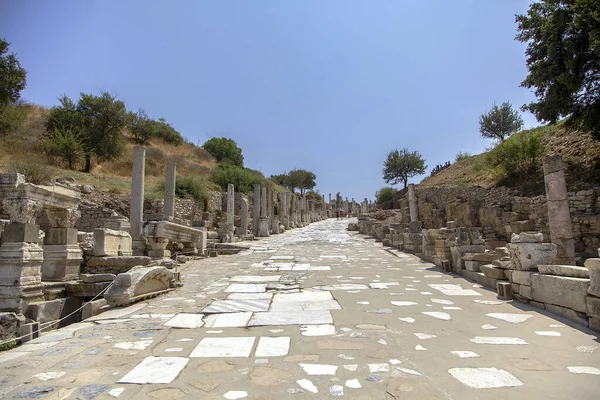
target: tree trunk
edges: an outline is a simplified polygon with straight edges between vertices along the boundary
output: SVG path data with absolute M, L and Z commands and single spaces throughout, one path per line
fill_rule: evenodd
M 85 165 L 83 173 L 84 172 L 89 173 L 91 170 L 91 154 L 87 153 L 86 152 L 85 159 Z

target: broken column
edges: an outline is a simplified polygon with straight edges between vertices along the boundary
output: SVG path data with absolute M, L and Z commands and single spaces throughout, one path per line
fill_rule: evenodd
M 79 271 L 82 260 L 82 251 L 78 244 L 77 237 L 78 231 L 74 228 L 76 221 L 80 218 L 81 214 L 77 209 L 64 209 L 51 207 L 45 209 L 46 215 L 52 227 L 45 230 L 44 245 L 44 260 L 42 266 L 42 277 L 44 281 L 62 281 L 77 280 L 79 277 Z
M 248 231 L 248 203 L 245 197 L 243 195 L 240 200 L 240 226 L 238 232 L 239 235 L 246 235 Z
M 176 164 L 172 163 L 167 163 L 167 170 L 165 186 L 165 191 L 163 209 L 163 213 L 164 219 L 171 220 L 174 218 L 175 212 L 175 200 L 176 178 Z
M 269 190 L 269 208 L 270 224 L 271 232 L 274 234 L 279 234 L 279 218 L 275 216 L 275 204 L 276 198 L 274 193 L 272 189 L 270 187 Z M 279 208 L 279 212 L 281 212 L 280 210 Z
M 575 265 L 575 255 L 573 233 L 568 199 L 563 167 L 563 159 L 559 156 L 544 157 L 543 165 L 546 195 L 548 211 L 548 221 L 550 233 L 550 241 L 557 245 L 557 264 L 566 265 Z
M 264 186 L 262 186 L 261 191 L 261 215 L 259 221 L 258 237 L 269 237 L 269 219 L 267 215 L 267 188 Z
M 227 193 L 226 204 L 227 208 L 226 227 L 228 233 L 233 233 L 234 229 L 234 224 L 235 210 L 234 212 L 235 204 L 235 199 L 234 184 L 228 184 L 227 189 Z
M 254 192 L 252 212 L 253 224 L 253 234 L 258 237 L 259 229 L 259 223 L 261 211 L 261 188 L 260 184 L 254 184 Z
M 131 195 L 130 212 L 130 216 L 132 244 L 133 253 L 137 256 L 144 255 L 145 249 L 145 243 L 142 235 L 143 223 L 144 182 L 145 172 L 145 147 L 137 146 L 134 149 L 134 156 L 132 174 Z
M 417 201 L 415 193 L 414 184 L 409 184 L 408 187 L 409 206 L 410 214 L 410 222 L 414 222 L 418 221 L 418 216 Z

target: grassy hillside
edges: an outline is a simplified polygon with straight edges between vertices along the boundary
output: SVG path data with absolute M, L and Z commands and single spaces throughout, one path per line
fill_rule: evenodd
M 540 152 L 535 159 L 536 168 L 520 177 L 505 178 L 493 163 L 495 149 L 454 163 L 431 177 L 427 177 L 420 183 L 425 186 L 456 185 L 476 185 L 488 188 L 501 185 L 510 186 L 525 194 L 542 194 L 544 189 L 543 184 L 542 161 L 544 156 L 551 155 L 559 155 L 563 157 L 566 169 L 567 184 L 570 191 L 587 189 L 591 187 L 600 186 L 600 142 L 593 139 L 590 133 L 566 129 L 563 125 L 559 124 L 554 126 L 545 126 L 523 131 L 518 135 L 539 135 L 541 144 Z

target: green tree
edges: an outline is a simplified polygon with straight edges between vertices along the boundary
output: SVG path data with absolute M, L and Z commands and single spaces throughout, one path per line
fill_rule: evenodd
M 264 177 L 259 173 L 250 169 L 226 163 L 223 163 L 216 166 L 212 171 L 210 180 L 220 186 L 224 190 L 226 190 L 228 184 L 232 184 L 235 186 L 235 190 L 244 193 L 251 193 L 255 184 L 263 183 Z
M 227 138 L 218 138 L 214 137 L 205 142 L 202 147 L 214 157 L 218 162 L 225 161 L 237 166 L 243 167 L 243 159 L 242 151 L 234 140 Z
M 140 109 L 137 113 L 132 112 L 128 112 L 128 128 L 135 142 L 140 145 L 145 145 L 154 134 L 154 127 L 151 119 L 147 115 L 144 110 Z
M 15 102 L 20 98 L 20 92 L 26 87 L 26 70 L 22 68 L 15 54 L 13 53 L 7 53 L 10 45 L 5 39 L 0 37 L 0 109 L 1 109 L 8 104 Z
M 166 122 L 164 118 L 159 118 L 159 121 L 151 120 L 152 129 L 153 131 L 151 136 L 161 138 L 166 141 L 166 142 L 177 146 L 183 144 L 184 140 L 181 134 L 168 123 Z
M 107 92 L 103 92 L 100 96 L 81 93 L 77 105 L 65 95 L 59 99 L 60 105 L 54 107 L 50 110 L 46 124 L 46 132 L 53 132 L 57 130 L 79 132 L 78 136 L 84 151 L 85 163 L 84 172 L 91 172 L 91 155 L 107 159 L 120 155 L 123 149 L 123 137 L 121 132 L 127 122 L 126 105 Z
M 65 162 L 69 169 L 73 169 L 82 159 L 84 155 L 84 151 L 79 132 L 68 130 L 57 130 L 47 135 L 45 145 L 47 153 L 50 157 L 58 158 Z
M 397 192 L 397 190 L 391 187 L 383 187 L 375 193 L 377 204 L 381 204 L 388 201 L 392 200 L 395 195 Z
M 400 151 L 394 150 L 389 153 L 384 163 L 383 178 L 386 182 L 395 185 L 401 182 L 404 182 L 404 188 L 406 188 L 408 183 L 408 179 L 416 175 L 424 174 L 427 167 L 424 160 L 419 152 L 415 151 L 411 152 L 405 148 Z
M 281 186 L 288 188 L 289 182 L 289 176 L 286 172 L 282 174 L 276 175 L 272 175 L 268 178 L 271 180 L 275 183 Z
M 538 0 L 530 4 L 527 14 L 517 15 L 518 32 L 516 39 L 527 44 L 526 54 L 527 58 L 526 63 L 529 73 L 520 86 L 533 89 L 538 100 L 523 106 L 535 115 L 538 120 L 553 123 L 564 117 L 568 117 L 569 124 L 591 130 L 595 138 L 600 139 L 600 15 L 600 2 L 596 0 Z
M 523 127 L 523 120 L 516 109 L 515 111 L 509 102 L 504 102 L 499 108 L 495 103 L 491 110 L 481 115 L 479 119 L 480 131 L 482 137 L 501 140 L 499 141 L 502 142 L 508 137 L 519 130 Z
M 316 185 L 316 175 L 309 171 L 301 169 L 292 169 L 287 175 L 287 187 L 293 191 L 298 188 L 303 195 L 305 191 L 313 189 Z

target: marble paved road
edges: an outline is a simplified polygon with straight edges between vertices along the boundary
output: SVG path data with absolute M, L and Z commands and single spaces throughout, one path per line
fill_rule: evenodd
M 410 255 L 386 251 L 380 244 L 344 230 L 348 221 L 328 220 L 253 243 L 253 248 L 238 255 L 195 261 L 180 268 L 186 285 L 167 295 L 122 309 L 108 311 L 90 320 L 55 331 L 19 348 L 0 353 L 0 398 L 85 399 L 238 399 L 327 398 L 339 396 L 354 399 L 600 399 L 600 357 L 597 335 L 558 317 L 520 303 L 497 301 L 495 294 L 463 278 L 441 273 L 437 268 Z

